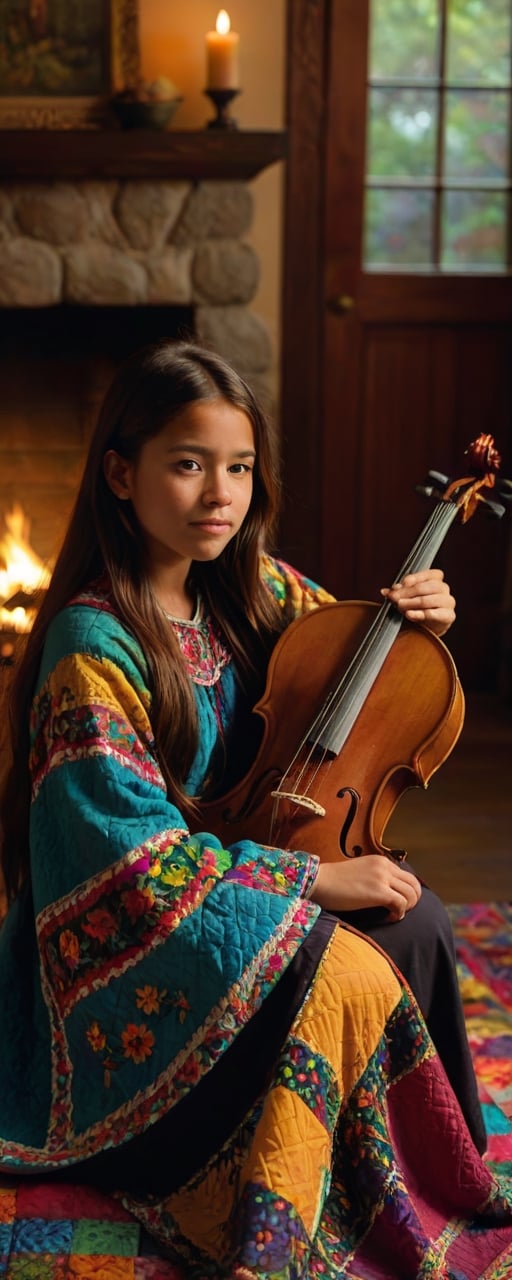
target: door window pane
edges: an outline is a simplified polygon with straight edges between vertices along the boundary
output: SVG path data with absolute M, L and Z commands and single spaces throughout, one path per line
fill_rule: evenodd
M 414 79 L 433 78 L 437 75 L 439 28 L 439 0 L 371 0 L 370 75 L 374 78 L 401 78 Z
M 479 81 L 490 84 L 503 85 L 510 83 L 510 50 L 512 31 L 512 8 L 508 0 L 448 0 L 447 42 L 447 80 Z
M 366 237 L 365 262 L 368 267 L 387 266 L 404 269 L 408 267 L 427 267 L 431 260 L 433 195 L 430 191 L 386 190 L 369 190 L 366 195 Z
M 437 106 L 436 96 L 432 91 L 423 89 L 381 88 L 369 90 L 369 145 L 368 168 L 370 176 L 415 177 L 432 177 L 435 171 L 435 157 Z
M 508 127 L 509 95 L 498 90 L 491 93 L 449 91 L 446 96 L 445 143 L 445 174 L 447 178 L 460 177 L 506 180 L 509 166 L 508 147 Z
M 368 267 L 386 269 L 505 271 L 512 265 L 512 0 L 369 0 L 370 26 L 367 98 L 365 263 Z
M 506 194 L 498 192 L 448 191 L 444 194 L 442 210 L 443 240 L 442 266 L 451 270 L 486 270 L 493 269 L 503 270 L 506 265 L 506 233 L 507 199 Z

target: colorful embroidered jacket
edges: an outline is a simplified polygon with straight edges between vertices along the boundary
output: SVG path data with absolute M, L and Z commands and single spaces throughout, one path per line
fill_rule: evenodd
M 155 1122 L 208 1071 L 264 1000 L 316 920 L 319 908 L 304 899 L 316 871 L 316 860 L 305 854 L 264 848 L 244 840 L 224 850 L 214 834 L 189 835 L 179 812 L 168 800 L 154 749 L 149 716 L 150 699 L 147 665 L 141 647 L 116 616 L 110 603 L 98 593 L 83 594 L 54 620 L 47 637 L 31 726 L 32 807 L 31 812 L 32 891 L 20 894 L 0 932 L 0 1159 L 3 1167 L 57 1168 L 125 1141 Z M 184 649 L 198 705 L 201 740 L 189 780 L 190 792 L 200 793 L 214 750 L 234 722 L 239 694 L 233 662 L 220 637 L 211 636 L 218 659 L 213 681 Z M 263 557 L 262 572 L 266 585 L 292 617 L 331 598 L 281 562 Z

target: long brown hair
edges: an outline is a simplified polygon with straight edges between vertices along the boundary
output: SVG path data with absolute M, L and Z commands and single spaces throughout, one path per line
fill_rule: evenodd
M 2 799 L 2 862 L 8 895 L 11 900 L 29 873 L 28 817 L 30 800 L 29 755 L 29 715 L 48 627 L 60 610 L 89 583 L 106 571 L 118 615 L 140 642 L 148 663 L 152 689 L 151 721 L 160 763 L 172 801 L 187 812 L 194 808 L 184 786 L 196 750 L 198 729 L 194 697 L 178 645 L 151 590 L 144 566 L 144 544 L 132 504 L 116 498 L 105 478 L 103 463 L 106 451 L 113 450 L 130 461 L 136 460 L 144 443 L 153 437 L 183 408 L 198 401 L 221 399 L 246 412 L 254 431 L 256 456 L 251 504 L 242 527 L 216 560 L 193 564 L 194 584 L 228 640 L 248 696 L 253 699 L 260 694 L 269 653 L 284 622 L 274 601 L 260 580 L 260 555 L 273 533 L 279 497 L 278 458 L 274 432 L 246 383 L 216 354 L 191 343 L 163 340 L 134 354 L 119 368 L 106 395 L 89 448 L 80 488 L 56 564 L 13 683 L 10 708 L 13 761 Z

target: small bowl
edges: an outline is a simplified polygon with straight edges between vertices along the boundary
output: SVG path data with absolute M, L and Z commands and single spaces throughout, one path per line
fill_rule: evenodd
M 173 99 L 162 99 L 151 101 L 144 101 L 117 99 L 111 99 L 110 106 L 122 129 L 148 129 L 163 130 L 168 126 L 178 107 L 183 100 L 181 96 Z

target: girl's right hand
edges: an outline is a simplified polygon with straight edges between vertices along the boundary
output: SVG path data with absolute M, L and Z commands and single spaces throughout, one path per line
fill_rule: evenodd
M 308 898 L 328 911 L 344 912 L 380 906 L 388 909 L 390 922 L 400 920 L 418 901 L 421 894 L 421 885 L 416 876 L 403 866 L 382 855 L 370 854 L 361 857 L 320 864 L 315 882 Z

